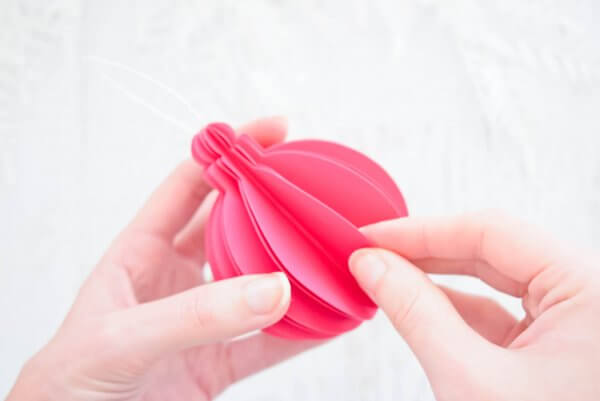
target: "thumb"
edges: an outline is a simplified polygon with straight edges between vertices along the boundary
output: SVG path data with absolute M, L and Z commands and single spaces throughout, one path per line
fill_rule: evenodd
M 196 346 L 222 341 L 274 324 L 283 317 L 290 303 L 290 285 L 283 272 L 260 275 L 247 275 L 204 285 L 155 301 L 147 303 L 116 313 L 114 325 L 122 347 L 146 361 L 152 361 L 169 353 Z
M 383 310 L 399 333 L 403 337 L 419 360 L 428 375 L 435 375 L 437 369 L 441 375 L 447 375 L 449 366 L 456 367 L 459 362 L 463 366 L 472 362 L 474 367 L 479 364 L 476 358 L 482 358 L 486 353 L 484 348 L 492 348 L 464 322 L 447 297 L 422 271 L 405 259 L 394 253 L 381 249 L 361 249 L 352 254 L 349 261 L 350 270 L 362 288 Z

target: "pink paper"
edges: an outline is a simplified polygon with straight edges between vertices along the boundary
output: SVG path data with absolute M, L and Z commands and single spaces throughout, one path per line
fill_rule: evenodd
M 291 339 L 322 338 L 332 337 L 357 327 L 361 322 L 372 317 L 377 308 L 358 285 L 348 270 L 348 258 L 354 250 L 369 246 L 369 241 L 359 232 L 358 227 L 383 220 L 406 216 L 407 210 L 402 194 L 388 174 L 377 164 L 359 152 L 335 143 L 316 140 L 294 141 L 263 149 L 250 136 L 242 135 L 238 138 L 227 124 L 213 122 L 193 138 L 192 153 L 196 161 L 205 167 L 204 176 L 220 193 L 207 224 L 206 246 L 209 263 L 216 280 L 242 275 L 282 271 L 288 276 L 292 289 L 291 307 L 281 321 L 264 330 L 270 334 Z

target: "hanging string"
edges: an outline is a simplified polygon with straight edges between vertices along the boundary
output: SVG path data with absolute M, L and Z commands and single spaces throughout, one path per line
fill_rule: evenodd
M 194 117 L 200 119 L 200 115 L 196 111 L 188 100 L 173 88 L 144 73 L 122 64 L 96 56 L 89 56 L 88 61 L 103 65 L 112 67 L 132 74 L 152 84 L 161 89 L 179 101 L 188 111 L 192 113 Z M 165 113 L 142 98 L 107 74 L 101 71 L 100 73 L 104 79 L 120 91 L 131 100 L 149 110 L 159 117 L 184 131 L 188 134 L 195 131 L 196 128 L 190 127 L 171 116 Z

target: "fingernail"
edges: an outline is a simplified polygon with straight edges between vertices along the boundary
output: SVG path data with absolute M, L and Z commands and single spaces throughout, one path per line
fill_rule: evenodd
M 275 273 L 264 277 L 258 278 L 248 283 L 244 289 L 244 294 L 246 302 L 250 310 L 256 314 L 267 314 L 274 311 L 276 308 L 286 302 L 290 292 L 288 280 L 283 273 Z
M 364 290 L 370 292 L 374 289 L 378 282 L 385 272 L 387 267 L 385 263 L 378 253 L 378 252 L 370 250 L 359 250 L 351 255 L 349 263 L 351 272 Z

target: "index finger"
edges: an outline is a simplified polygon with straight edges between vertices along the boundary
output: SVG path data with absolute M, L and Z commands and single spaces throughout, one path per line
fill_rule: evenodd
M 129 229 L 135 231 L 139 231 L 171 241 L 175 236 L 188 222 L 194 214 L 206 196 L 212 189 L 204 179 L 202 167 L 190 159 L 181 163 L 154 192 L 145 205 L 130 224 Z M 243 126 L 236 133 L 244 133 L 255 138 L 262 146 L 268 146 L 280 142 L 284 139 L 287 128 L 286 121 L 281 117 L 273 117 L 256 120 Z
M 392 250 L 411 260 L 428 259 L 444 259 L 450 261 L 445 269 L 436 268 L 436 273 L 450 274 L 463 273 L 478 275 L 476 271 L 465 271 L 463 263 L 452 263 L 458 260 L 479 261 L 489 265 L 502 275 L 521 284 L 527 284 L 544 269 L 555 263 L 559 256 L 558 247 L 556 243 L 537 230 L 524 223 L 496 212 L 479 213 L 452 217 L 407 217 L 375 224 L 362 228 L 362 232 L 378 246 Z

